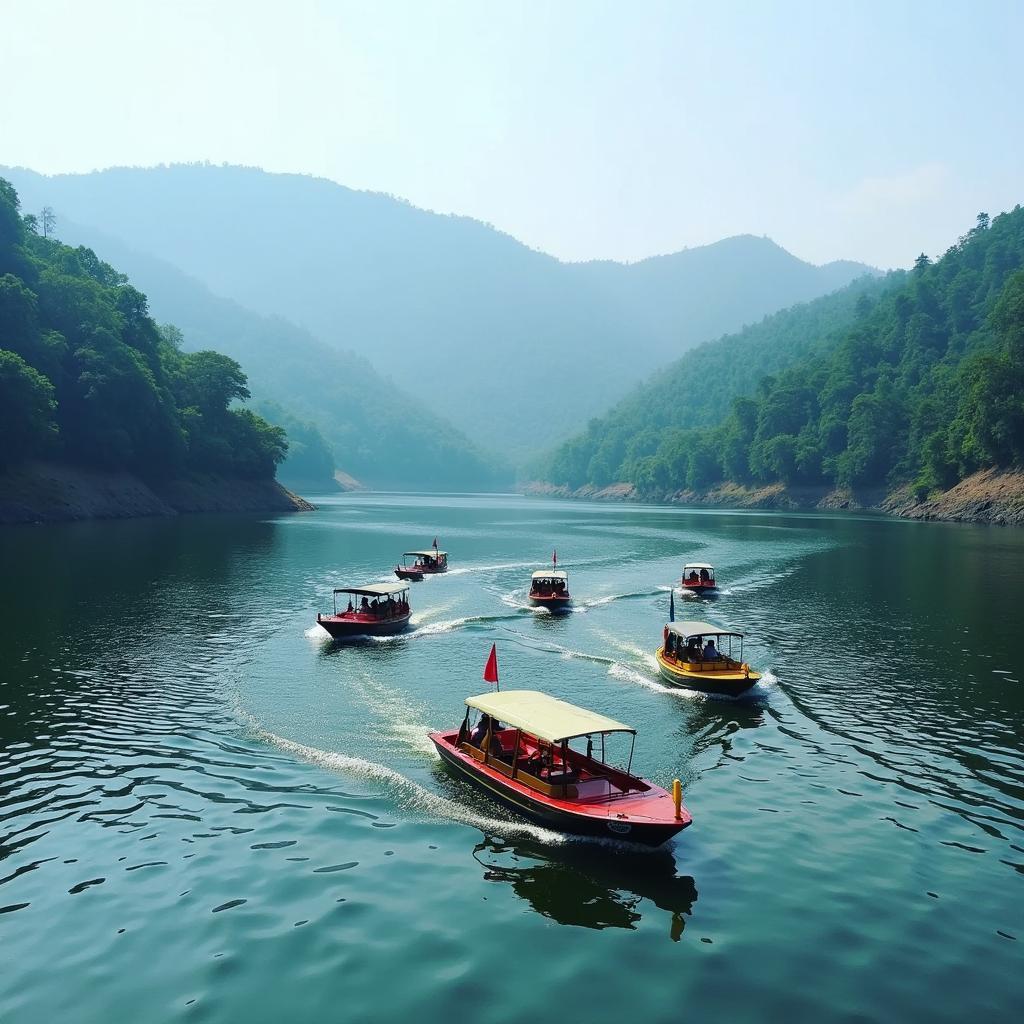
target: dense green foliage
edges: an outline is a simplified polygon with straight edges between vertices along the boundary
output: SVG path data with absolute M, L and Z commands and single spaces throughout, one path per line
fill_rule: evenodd
M 692 389 L 718 390 L 717 378 L 702 377 L 683 360 L 666 377 L 675 385 L 667 391 L 651 385 L 605 421 L 594 421 L 587 435 L 562 447 L 550 464 L 549 479 L 574 486 L 624 479 L 648 495 L 703 488 L 722 480 L 859 486 L 915 482 L 919 493 L 948 486 L 979 467 L 1019 463 L 1024 457 L 1024 272 L 1024 211 L 1019 207 L 990 221 L 986 215 L 935 264 L 922 254 L 909 274 L 856 298 L 853 321 L 829 335 L 826 315 L 849 301 L 849 292 L 766 321 L 770 339 L 800 353 L 789 368 L 763 376 L 749 397 L 733 397 L 728 386 L 723 399 L 733 398 L 731 411 L 718 426 L 682 428 L 683 416 L 658 410 L 662 406 L 687 403 Z M 728 339 L 712 362 L 732 353 L 762 370 L 767 364 L 735 339 Z M 807 334 L 816 330 L 806 316 L 816 308 L 823 336 L 817 343 Z
M 190 469 L 250 478 L 270 478 L 286 450 L 285 433 L 246 410 L 232 409 L 232 403 L 249 398 L 245 376 L 236 362 L 215 352 L 183 353 L 159 331 L 148 313 L 146 297 L 88 248 L 73 248 L 35 233 L 36 218 L 20 216 L 17 193 L 0 178 L 0 453 L 7 464 L 35 455 L 46 455 L 85 465 L 134 471 L 157 478 Z
M 349 361 L 352 351 L 428 409 L 486 448 L 518 461 L 545 451 L 617 401 L 646 376 L 692 346 L 761 319 L 764 315 L 844 286 L 868 269 L 848 262 L 813 267 L 764 237 L 742 236 L 629 264 L 606 261 L 564 263 L 470 218 L 437 215 L 384 195 L 355 191 L 325 180 L 235 167 L 177 166 L 144 169 L 121 168 L 90 174 L 43 177 L 18 169 L 9 172 L 33 210 L 51 204 L 62 219 L 100 229 L 195 276 L 214 292 L 264 316 L 283 316 Z M 240 352 L 227 350 L 244 365 L 255 388 L 305 418 L 314 419 L 312 409 L 298 410 L 290 396 L 257 387 L 255 367 Z M 343 462 L 343 449 L 328 422 L 315 418 Z M 376 426 L 401 441 L 389 422 Z M 159 313 L 187 328 L 175 312 Z M 543 409 L 527 414 L 542 394 Z
M 727 416 L 734 399 L 752 391 L 763 377 L 784 370 L 812 353 L 837 344 L 844 330 L 865 314 L 884 293 L 898 286 L 904 276 L 896 272 L 885 278 L 864 276 L 836 293 L 767 317 L 735 334 L 702 344 L 656 374 L 603 417 L 591 421 L 586 431 L 559 447 L 553 455 L 535 466 L 538 475 L 577 487 L 587 483 L 602 486 L 627 478 L 627 468 L 639 455 L 654 452 L 666 432 L 717 425 Z

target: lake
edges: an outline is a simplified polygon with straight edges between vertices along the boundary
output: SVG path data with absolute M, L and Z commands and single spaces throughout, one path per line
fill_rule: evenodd
M 0 1018 L 6 1022 L 378 1020 L 432 1021 L 629 1020 L 963 1020 L 967 1014 L 1016 1019 L 1024 991 L 1024 694 L 1020 625 L 1024 578 L 1024 532 L 849 516 L 719 512 L 488 497 L 360 494 L 323 498 L 317 512 L 270 520 L 206 517 L 7 528 L 0 535 Z M 541 688 L 638 728 L 634 770 L 665 787 L 680 777 L 694 825 L 654 853 L 565 838 L 518 820 L 441 769 L 426 732 L 461 720 L 464 697 L 487 690 L 480 674 L 496 642 L 503 688 Z M 699 617 L 746 632 L 746 658 L 766 675 L 749 700 L 712 699 L 661 685 L 652 661 L 668 612 L 668 591 L 686 558 L 714 562 L 722 591 L 715 601 L 677 597 L 677 617 Z M 453 571 L 412 586 L 413 630 L 402 637 L 337 647 L 314 624 L 336 585 L 385 580 L 402 550 L 429 546 L 436 534 Z M 547 565 L 555 547 L 578 605 L 573 615 L 555 618 L 525 607 L 529 572 Z

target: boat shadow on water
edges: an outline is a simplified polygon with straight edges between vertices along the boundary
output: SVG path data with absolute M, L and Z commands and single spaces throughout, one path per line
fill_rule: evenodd
M 610 842 L 575 839 L 556 845 L 525 839 L 506 840 L 488 837 L 474 847 L 473 858 L 482 866 L 484 880 L 509 884 L 517 896 L 529 903 L 536 912 L 563 925 L 600 929 L 611 928 L 636 929 L 644 913 L 651 912 L 644 902 L 669 915 L 669 938 L 680 941 L 698 894 L 693 877 L 679 875 L 672 849 L 641 850 L 628 846 L 613 846 Z
M 765 699 L 712 699 L 695 701 L 687 708 L 686 734 L 691 744 L 690 757 L 696 757 L 710 750 L 719 748 L 723 756 L 731 756 L 733 748 L 733 737 L 744 730 L 756 729 L 765 725 L 768 704 Z

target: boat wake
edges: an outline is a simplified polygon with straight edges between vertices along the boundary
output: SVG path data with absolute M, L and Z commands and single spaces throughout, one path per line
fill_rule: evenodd
M 445 575 L 452 576 L 481 572 L 498 571 L 509 569 L 529 568 L 535 566 L 536 562 L 516 562 L 514 563 L 507 563 L 480 565 L 461 566 L 449 569 Z
M 458 802 L 441 797 L 387 766 L 349 755 L 324 750 L 281 737 L 252 724 L 257 736 L 260 740 L 311 764 L 385 786 L 391 799 L 405 811 L 429 821 L 441 819 L 472 826 L 491 836 L 525 836 L 550 845 L 562 844 L 567 840 L 566 836 L 533 824 L 488 816 Z

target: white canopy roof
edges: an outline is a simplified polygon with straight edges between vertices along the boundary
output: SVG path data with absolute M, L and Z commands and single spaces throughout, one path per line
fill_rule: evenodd
M 698 570 L 705 569 L 713 572 L 714 568 L 711 564 L 705 563 L 688 562 L 683 566 L 684 572 L 688 569 L 694 569 Z
M 621 732 L 635 733 L 635 729 L 599 714 L 570 704 L 538 691 L 517 690 L 513 691 L 498 691 L 467 698 L 465 702 L 468 706 L 485 713 L 512 727 L 519 728 L 539 739 L 552 743 L 594 733 Z
M 723 635 L 742 637 L 742 633 L 732 630 L 720 628 L 705 622 L 697 621 L 678 621 L 667 624 L 668 631 L 684 638 L 711 636 L 725 636 Z
M 405 583 L 382 583 L 380 584 L 369 584 L 355 587 L 335 588 L 334 593 L 345 593 L 375 597 L 385 597 L 409 590 L 409 585 Z
M 427 549 L 429 550 L 409 551 L 402 553 L 406 556 L 423 556 L 432 558 L 446 556 L 447 552 L 434 549 Z
M 532 573 L 532 580 L 545 579 L 558 579 L 567 580 L 568 573 L 563 570 L 543 570 Z

